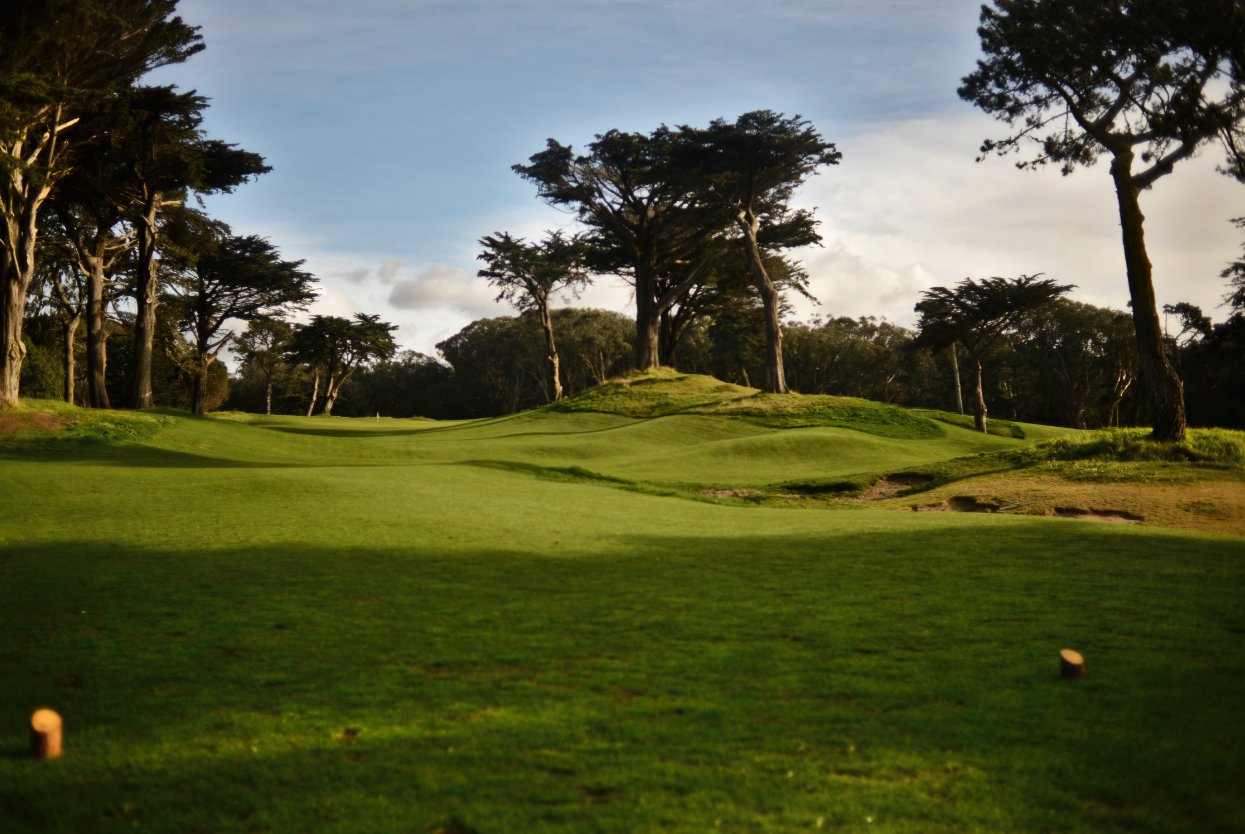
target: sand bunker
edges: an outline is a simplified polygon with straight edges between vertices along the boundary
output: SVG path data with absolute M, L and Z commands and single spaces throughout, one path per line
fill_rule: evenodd
M 1044 514 L 1049 517 L 1075 518 L 1086 520 L 1128 524 L 1137 524 L 1143 521 L 1143 517 L 1124 511 L 1087 509 L 1064 507 L 1058 507 L 1046 510 Z
M 717 490 L 707 489 L 700 491 L 700 494 L 715 497 L 742 498 L 761 494 L 758 490 L 741 489 L 737 490 Z
M 17 413 L 0 415 L 0 434 L 9 434 L 24 430 L 54 431 L 64 427 L 64 420 L 60 415 L 44 412 L 32 414 L 25 414 Z

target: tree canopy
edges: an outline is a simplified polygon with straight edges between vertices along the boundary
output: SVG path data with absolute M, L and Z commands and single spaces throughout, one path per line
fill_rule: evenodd
M 919 334 L 913 346 L 942 350 L 958 342 L 966 348 L 976 364 L 976 428 L 982 432 L 987 432 L 987 412 L 982 381 L 982 360 L 1006 330 L 1012 327 L 1027 313 L 1045 305 L 1072 289 L 1072 285 L 1057 285 L 1052 279 L 1042 279 L 1037 275 L 1023 275 L 1015 279 L 992 277 L 978 282 L 967 278 L 952 289 L 937 287 L 923 292 L 923 300 L 916 305 Z
M 821 242 L 816 230 L 817 222 L 809 210 L 792 210 L 788 204 L 796 188 L 823 166 L 839 164 L 841 153 L 798 115 L 788 118 L 769 110 L 747 112 L 732 123 L 720 118 L 704 129 L 681 126 L 677 154 L 684 166 L 697 172 L 697 189 L 702 201 L 725 209 L 741 239 L 764 311 L 767 352 L 765 391 L 787 393 L 782 357 L 779 294 L 766 269 L 763 253 Z
M 1218 141 L 1226 151 L 1225 173 L 1245 180 L 1242 128 L 1245 117 L 1245 9 L 1238 0 L 996 0 L 994 6 L 982 6 L 979 33 L 984 56 L 959 89 L 960 96 L 1009 125 L 1013 132 L 1004 139 L 984 141 L 981 155 L 1015 153 L 1030 143 L 1037 151 L 1017 164 L 1021 169 L 1056 164 L 1067 174 L 1108 154 L 1119 206 L 1127 272 L 1142 368 L 1154 401 L 1156 438 L 1181 441 L 1186 423 L 1181 380 L 1166 357 L 1138 195 L 1209 143 Z
M 478 257 L 487 265 L 477 273 L 499 289 L 498 301 L 506 301 L 521 311 L 532 311 L 537 314 L 545 337 L 549 368 L 548 383 L 550 401 L 562 399 L 562 388 L 559 361 L 550 307 L 551 296 L 560 292 L 576 296 L 590 279 L 584 265 L 586 247 L 579 236 L 566 237 L 559 230 L 547 234 L 543 242 L 530 244 L 504 233 L 487 236 L 479 241 L 485 250 Z

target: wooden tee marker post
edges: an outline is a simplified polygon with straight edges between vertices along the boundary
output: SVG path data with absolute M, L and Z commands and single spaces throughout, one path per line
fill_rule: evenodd
M 1064 649 L 1060 651 L 1061 671 L 1062 678 L 1069 679 L 1086 679 L 1085 660 L 1081 654 L 1071 649 Z
M 62 752 L 62 720 L 60 715 L 51 709 L 39 709 L 33 715 L 31 721 L 31 751 L 33 756 L 40 759 L 49 759 L 59 757 Z

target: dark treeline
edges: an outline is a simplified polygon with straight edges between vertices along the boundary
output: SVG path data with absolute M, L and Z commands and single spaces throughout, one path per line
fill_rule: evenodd
M 983 364 L 984 394 L 993 417 L 1028 422 L 1086 428 L 1148 425 L 1150 401 L 1139 377 L 1134 326 L 1127 313 L 1062 299 L 1028 316 L 1006 332 Z M 460 419 L 502 415 L 547 404 L 553 399 L 547 382 L 543 333 L 536 315 L 479 319 L 437 346 L 438 357 L 408 351 L 359 371 L 344 388 L 337 413 L 344 415 Z M 952 352 L 913 348 L 918 332 L 875 317 L 838 317 L 786 323 L 782 331 L 787 383 L 797 393 L 858 397 L 906 406 L 956 411 L 970 399 L 972 386 L 961 347 L 953 364 Z M 1245 318 L 1238 310 L 1226 322 L 1168 338 L 1173 360 L 1184 371 L 1191 424 L 1245 428 Z M 631 370 L 636 326 L 628 316 L 602 310 L 563 308 L 551 313 L 561 353 L 561 383 L 567 397 Z M 750 386 L 765 373 L 764 334 L 748 322 L 723 316 L 696 319 L 681 337 L 672 362 L 677 369 Z M 275 370 L 274 413 L 305 414 L 313 384 L 305 369 L 287 365 Z M 231 387 L 227 408 L 263 413 L 267 381 L 263 367 L 245 361 Z M 956 367 L 960 376 L 961 398 L 956 397 Z

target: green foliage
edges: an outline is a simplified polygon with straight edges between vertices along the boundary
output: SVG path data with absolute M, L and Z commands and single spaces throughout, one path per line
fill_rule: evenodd
M 28 337 L 23 337 L 23 342 L 26 348 L 26 356 L 21 367 L 20 388 L 23 398 L 28 397 L 48 399 L 63 397 L 65 372 L 62 359 L 53 350 L 49 350 L 32 342 Z
M 1222 429 L 1191 429 L 1184 442 L 1174 443 L 1154 440 L 1148 431 L 1143 429 L 1105 429 L 1098 431 L 1071 435 L 1039 443 L 1023 450 L 1011 452 L 1007 456 L 1027 463 L 1090 460 L 1126 462 L 1181 462 L 1245 464 L 1245 432 Z

